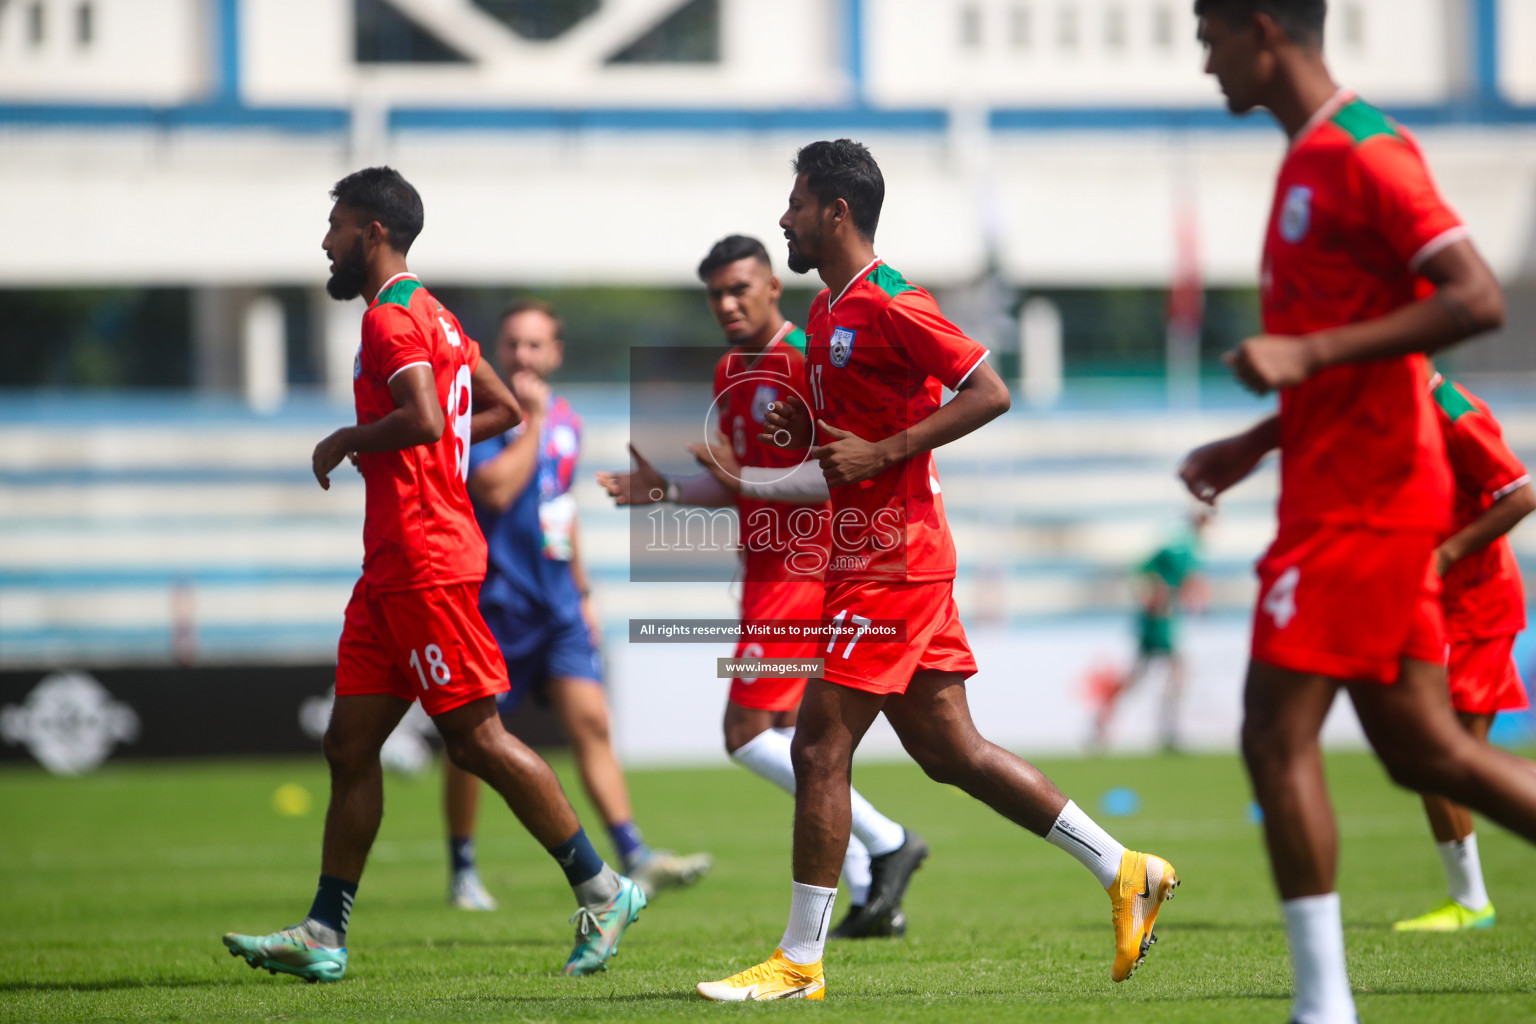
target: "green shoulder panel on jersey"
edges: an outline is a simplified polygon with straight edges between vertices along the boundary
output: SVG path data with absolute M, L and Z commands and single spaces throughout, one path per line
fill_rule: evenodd
M 1340 109 L 1332 118 L 1332 122 L 1349 135 L 1357 145 L 1364 142 L 1368 139 L 1380 135 L 1399 136 L 1395 123 L 1380 111 L 1359 99 L 1355 99 Z
M 379 294 L 376 304 L 394 303 L 404 307 L 409 308 L 411 298 L 415 291 L 421 287 L 421 283 L 417 280 L 410 278 L 404 278 L 395 282 Z
M 805 353 L 807 344 L 807 339 L 803 330 L 798 327 L 794 327 L 783 339 L 785 343 L 803 354 Z
M 900 273 L 889 266 L 883 263 L 878 266 L 868 279 L 893 298 L 906 291 L 914 290 L 914 286 L 909 283 Z
M 1441 383 L 1435 387 L 1432 393 L 1435 400 L 1453 423 L 1464 415 L 1475 411 L 1475 407 L 1454 382 L 1447 378 L 1442 378 Z

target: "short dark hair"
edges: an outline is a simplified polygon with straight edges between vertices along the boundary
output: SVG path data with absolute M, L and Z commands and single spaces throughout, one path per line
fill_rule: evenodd
M 370 221 L 377 221 L 387 230 L 390 245 L 404 256 L 422 229 L 424 221 L 423 204 L 418 192 L 398 171 L 386 166 L 361 169 L 337 181 L 330 193 L 331 199 L 360 211 Z
M 816 141 L 798 150 L 794 163 L 796 175 L 805 175 L 807 186 L 821 204 L 826 205 L 841 197 L 848 205 L 854 226 L 865 239 L 873 240 L 879 219 L 885 191 L 883 177 L 874 158 L 863 144 L 849 139 L 840 139 L 833 141 Z
M 1194 11 L 1197 18 L 1218 12 L 1228 17 L 1262 12 L 1270 16 L 1294 42 L 1318 46 L 1322 45 L 1328 0 L 1195 0 Z
M 715 271 L 743 259 L 755 259 L 771 270 L 772 265 L 768 252 L 761 241 L 753 237 L 742 235 L 731 235 L 717 241 L 698 266 L 697 273 L 700 280 L 706 282 Z
M 498 328 L 510 317 L 527 312 L 538 312 L 548 317 L 553 325 L 556 340 L 563 341 L 564 331 L 564 323 L 553 306 L 549 303 L 536 298 L 522 298 L 511 302 L 503 308 L 496 321 Z

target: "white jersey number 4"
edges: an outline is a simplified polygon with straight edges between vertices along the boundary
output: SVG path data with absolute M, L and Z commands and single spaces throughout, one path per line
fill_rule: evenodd
M 1292 566 L 1280 575 L 1273 583 L 1263 597 L 1260 608 L 1272 618 L 1277 629 L 1284 630 L 1297 614 L 1296 592 L 1300 576 L 1300 567 Z

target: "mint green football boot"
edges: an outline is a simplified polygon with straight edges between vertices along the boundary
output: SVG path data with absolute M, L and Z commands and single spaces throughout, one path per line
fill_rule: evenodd
M 638 917 L 647 904 L 646 896 L 639 886 L 629 878 L 620 876 L 620 890 L 611 900 L 595 907 L 580 907 L 569 921 L 577 926 L 575 946 L 562 970 L 565 975 L 582 976 L 606 969 L 607 961 L 617 952 L 620 940 L 627 929 Z
M 264 968 L 274 975 L 280 972 L 290 974 L 310 982 L 336 982 L 344 977 L 347 964 L 347 949 L 322 946 L 313 940 L 302 923 L 267 935 L 257 936 L 229 933 L 223 935 L 223 942 L 232 956 L 243 957 L 252 968 Z

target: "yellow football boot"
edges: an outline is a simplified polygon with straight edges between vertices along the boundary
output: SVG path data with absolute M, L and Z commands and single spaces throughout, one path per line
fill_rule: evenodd
M 1157 940 L 1152 930 L 1162 902 L 1171 898 L 1180 882 L 1172 865 L 1161 857 L 1128 850 L 1124 854 L 1116 879 L 1107 890 L 1111 898 L 1116 950 L 1111 975 L 1113 981 L 1120 982 L 1129 978 L 1145 958 L 1150 946 Z
M 713 1001 L 763 1001 L 781 999 L 803 999 L 822 1000 L 825 994 L 825 983 L 821 959 L 810 965 L 794 964 L 785 958 L 781 950 L 776 950 L 770 959 L 722 981 L 698 983 L 697 988 L 698 995 Z
M 1480 910 L 1473 911 L 1448 898 L 1442 905 L 1418 917 L 1396 922 L 1393 926 L 1394 931 L 1422 931 L 1449 932 L 1490 928 L 1495 924 L 1496 916 L 1491 901 Z

